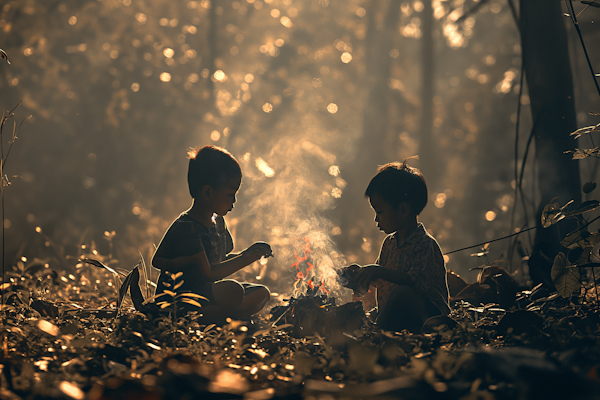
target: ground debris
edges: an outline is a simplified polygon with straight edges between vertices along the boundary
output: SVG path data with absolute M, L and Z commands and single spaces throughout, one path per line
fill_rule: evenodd
M 89 302 L 66 297 L 76 286 L 54 288 L 55 297 L 35 298 L 26 281 L 19 285 L 29 289 L 9 288 L 4 295 L 10 300 L 2 309 L 3 333 L 1 340 L 1 398 L 85 398 L 93 399 L 136 398 L 151 399 L 214 398 L 279 399 L 287 398 L 380 399 L 398 398 L 473 399 L 599 398 L 600 342 L 600 319 L 597 304 L 554 296 L 537 297 L 528 292 L 519 294 L 517 305 L 506 309 L 495 303 L 473 305 L 463 300 L 455 303 L 449 318 L 432 318 L 420 333 L 382 331 L 366 320 L 359 302 L 336 305 L 334 299 L 323 296 L 301 296 L 271 310 L 271 315 L 248 321 L 228 321 L 225 326 L 205 325 L 195 313 L 175 317 L 169 314 L 147 315 L 137 312 L 126 297 L 118 314 L 115 301 L 103 300 L 109 289 L 101 289 Z

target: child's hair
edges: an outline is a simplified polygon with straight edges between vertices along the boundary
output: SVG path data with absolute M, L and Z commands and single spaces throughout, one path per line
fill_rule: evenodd
M 189 165 L 188 170 L 188 185 L 191 196 L 195 197 L 200 189 L 207 184 L 216 189 L 220 188 L 233 178 L 242 177 L 242 171 L 239 163 L 226 149 L 215 146 L 208 145 L 197 148 L 188 150 Z
M 380 196 L 395 208 L 405 201 L 409 204 L 411 211 L 415 215 L 419 215 L 426 205 L 428 198 L 427 184 L 421 172 L 416 168 L 406 165 L 406 159 L 403 163 L 395 162 L 389 163 L 379 167 L 378 172 L 371 180 L 365 192 L 365 197 L 372 197 L 374 194 Z

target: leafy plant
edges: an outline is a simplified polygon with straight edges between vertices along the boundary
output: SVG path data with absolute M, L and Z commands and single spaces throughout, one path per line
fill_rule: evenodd
M 595 294 L 596 305 L 600 305 L 600 301 L 597 292 L 596 268 L 600 267 L 600 232 L 590 232 L 588 228 L 598 217 L 587 220 L 585 215 L 600 207 L 600 201 L 593 199 L 589 199 L 590 193 L 594 191 L 597 186 L 595 182 L 586 182 L 581 189 L 586 196 L 586 201 L 577 206 L 571 201 L 562 206 L 555 202 L 556 198 L 544 207 L 541 217 L 542 226 L 546 228 L 566 218 L 576 219 L 579 227 L 574 231 L 567 234 L 561 241 L 561 245 L 567 249 L 567 253 L 561 252 L 555 257 L 551 272 L 551 277 L 558 292 L 562 297 L 569 298 L 575 293 L 585 298 L 588 291 L 593 290 Z M 596 147 L 590 149 L 577 149 L 573 154 L 573 159 L 581 159 L 589 157 L 598 157 L 600 148 Z M 600 131 L 600 124 L 579 129 L 571 134 L 577 138 L 582 135 Z M 600 115 L 599 113 L 590 113 L 594 115 Z
M 0 222 L 2 225 L 2 279 L 2 295 L 4 290 L 5 278 L 5 223 L 5 196 L 4 192 L 5 186 L 11 185 L 11 180 L 6 174 L 6 164 L 13 146 L 15 142 L 18 138 L 17 134 L 24 120 L 22 120 L 20 124 L 13 120 L 12 133 L 8 142 L 9 146 L 5 156 L 4 151 L 4 130 L 9 120 L 15 116 L 14 111 L 20 106 L 21 102 L 19 102 L 11 111 L 3 111 L 0 121 L 0 204 L 1 211 L 0 216 Z M 8 57 L 4 51 L 0 49 L 0 57 L 8 61 Z

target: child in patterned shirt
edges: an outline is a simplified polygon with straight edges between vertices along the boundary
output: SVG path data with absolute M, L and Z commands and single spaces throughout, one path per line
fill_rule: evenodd
M 388 235 L 384 240 L 376 264 L 361 266 L 354 264 L 347 267 L 347 271 L 355 275 L 353 287 L 355 296 L 363 301 L 363 304 L 374 301 L 378 311 L 376 322 L 382 329 L 396 331 L 406 329 L 418 333 L 426 320 L 432 316 L 449 314 L 447 281 L 445 263 L 438 243 L 426 230 L 422 223 L 418 222 L 418 216 L 426 205 L 428 196 L 426 183 L 420 171 L 403 163 L 388 163 L 381 167 L 368 185 L 365 194 L 375 212 L 375 221 L 379 229 Z

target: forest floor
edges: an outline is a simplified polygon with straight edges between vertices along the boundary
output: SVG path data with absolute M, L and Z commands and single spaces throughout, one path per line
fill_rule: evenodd
M 0 399 L 190 399 L 194 398 L 243 399 L 600 399 L 600 306 L 595 299 L 580 297 L 565 299 L 555 294 L 539 298 L 527 291 L 519 293 L 515 306 L 502 308 L 492 303 L 477 307 L 463 301 L 455 303 L 450 319 L 441 319 L 431 323 L 420 333 L 382 331 L 368 322 L 362 322 L 350 332 L 347 328 L 315 330 L 298 334 L 298 324 L 306 323 L 282 318 L 275 327 L 271 316 L 266 314 L 253 321 L 230 321 L 223 326 L 203 325 L 197 313 L 174 318 L 167 307 L 163 313 L 144 315 L 129 306 L 129 300 L 118 302 L 126 294 L 120 293 L 114 302 L 116 289 L 110 272 L 92 267 L 79 268 L 76 273 L 61 275 L 40 266 L 12 272 L 12 283 L 4 284 L 1 388 Z M 300 311 L 288 309 L 289 316 Z

